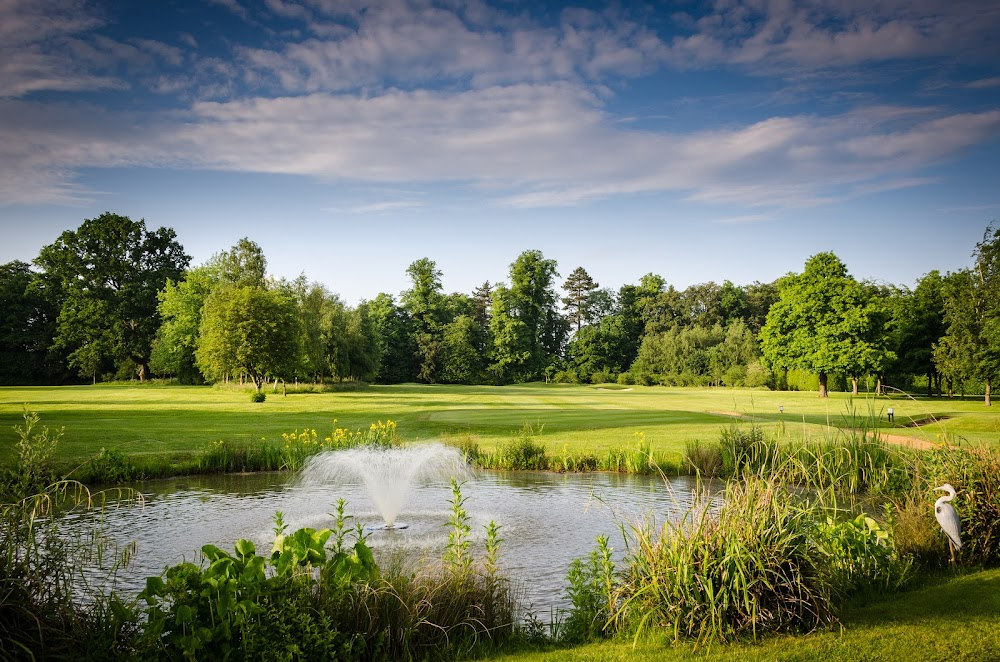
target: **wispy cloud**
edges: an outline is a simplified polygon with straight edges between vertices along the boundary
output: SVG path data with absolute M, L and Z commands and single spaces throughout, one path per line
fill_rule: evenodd
M 0 106 L 0 174 L 12 175 L 25 170 L 35 173 L 52 196 L 74 168 L 128 165 L 182 167 L 304 175 L 330 181 L 400 184 L 455 182 L 476 187 L 500 204 L 519 206 L 571 205 L 614 195 L 675 191 L 694 201 L 778 207 L 821 204 L 849 196 L 930 182 L 911 172 L 957 155 L 963 149 L 1000 135 L 1000 110 L 928 117 L 923 113 L 888 113 L 883 107 L 831 117 L 778 116 L 745 125 L 683 134 L 625 129 L 615 124 L 594 96 L 581 87 L 563 84 L 506 86 L 454 93 L 392 90 L 378 96 L 316 94 L 285 98 L 196 103 L 188 114 L 158 116 L 155 121 L 105 115 L 82 123 L 71 109 L 41 108 L 29 120 L 20 101 Z M 381 211 L 410 201 L 372 202 L 366 211 Z M 21 195 L 4 184 L 3 199 Z
M 405 85 L 409 87 L 460 83 L 480 87 L 509 83 L 596 80 L 611 75 L 637 75 L 657 68 L 666 51 L 663 40 L 637 22 L 615 15 L 580 9 L 564 12 L 556 26 L 544 27 L 523 17 L 512 17 L 482 4 L 472 3 L 458 9 L 421 2 L 373 3 L 362 11 L 352 12 L 345 6 L 329 7 L 327 3 L 313 3 L 318 11 L 280 0 L 271 0 L 266 4 L 277 16 L 302 19 L 311 36 L 273 48 L 241 47 L 240 56 L 248 65 L 249 75 L 269 77 L 284 91 L 293 93 L 350 90 L 362 86 Z M 353 20 L 344 22 L 346 13 Z
M 979 79 L 969 82 L 966 86 L 973 89 L 990 89 L 1000 87 L 1000 76 L 992 77 Z
M 668 60 L 675 66 L 695 68 L 723 63 L 746 66 L 753 73 L 851 66 L 866 62 L 960 54 L 967 58 L 985 62 L 995 61 L 1000 49 L 995 38 L 1000 28 L 1000 9 L 996 4 L 977 0 L 954 0 L 949 2 L 892 0 L 874 3 L 866 0 L 808 0 L 804 2 L 788 2 L 784 0 L 716 0 L 713 12 L 701 17 L 686 17 L 686 34 L 670 40 Z

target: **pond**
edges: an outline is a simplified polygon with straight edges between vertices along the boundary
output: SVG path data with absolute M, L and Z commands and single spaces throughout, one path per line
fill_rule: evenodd
M 347 501 L 347 513 L 368 527 L 368 543 L 378 555 L 400 550 L 408 555 L 440 560 L 447 540 L 451 493 L 450 484 L 441 480 L 412 486 L 397 523 L 407 527 L 380 531 L 382 519 L 374 501 L 361 483 L 305 485 L 287 473 L 201 476 L 144 482 L 136 487 L 146 496 L 144 505 L 105 511 L 105 533 L 119 545 L 134 541 L 138 548 L 129 568 L 118 575 L 116 585 L 119 592 L 134 594 L 144 587 L 145 578 L 183 560 L 199 562 L 201 545 L 211 543 L 231 553 L 237 538 L 253 540 L 260 554 L 269 554 L 273 538 L 273 516 L 280 510 L 290 531 L 303 527 L 332 527 L 334 506 L 340 497 Z M 598 473 L 578 474 L 477 472 L 461 487 L 472 530 L 472 549 L 481 558 L 485 524 L 494 519 L 501 527 L 501 565 L 523 590 L 527 604 L 545 621 L 553 607 L 564 606 L 565 573 L 572 559 L 585 556 L 593 549 L 597 535 L 606 534 L 619 559 L 625 548 L 618 522 L 631 523 L 654 514 L 658 522 L 679 516 L 688 510 L 695 498 L 696 480 L 687 476 L 667 478 Z M 64 522 L 64 530 L 74 525 Z

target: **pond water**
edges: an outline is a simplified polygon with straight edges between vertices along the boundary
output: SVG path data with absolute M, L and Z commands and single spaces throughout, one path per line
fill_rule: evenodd
M 334 506 L 339 497 L 347 501 L 347 513 L 370 528 L 368 543 L 379 555 L 401 549 L 406 555 L 440 559 L 447 540 L 451 492 L 448 482 L 438 481 L 413 486 L 397 521 L 406 529 L 375 530 L 382 522 L 378 509 L 362 484 L 346 482 L 323 485 L 304 485 L 286 473 L 191 477 L 145 482 L 136 487 L 145 495 L 144 505 L 105 511 L 105 533 L 120 545 L 134 541 L 138 549 L 129 568 L 119 574 L 116 585 L 119 592 L 134 593 L 144 588 L 145 578 L 183 560 L 199 562 L 201 545 L 211 543 L 231 553 L 237 538 L 253 540 L 260 554 L 269 554 L 273 536 L 273 516 L 280 510 L 290 531 L 303 527 L 332 527 Z M 659 522 L 686 513 L 695 498 L 696 485 L 693 477 L 659 478 L 599 473 L 585 474 L 556 474 L 536 472 L 501 473 L 478 471 L 462 488 L 472 529 L 472 549 L 481 558 L 485 524 L 494 519 L 501 527 L 501 565 L 524 591 L 525 601 L 545 620 L 553 607 L 564 606 L 565 575 L 571 560 L 588 554 L 600 534 L 607 534 L 619 559 L 625 546 L 617 522 L 631 523 L 653 515 Z

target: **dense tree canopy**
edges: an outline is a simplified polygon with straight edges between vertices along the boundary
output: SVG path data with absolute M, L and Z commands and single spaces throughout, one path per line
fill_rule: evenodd
M 760 335 L 763 355 L 777 369 L 797 368 L 819 374 L 820 397 L 827 397 L 828 374 L 840 373 L 856 379 L 860 375 L 881 371 L 892 355 L 885 345 L 886 338 L 884 309 L 881 302 L 868 296 L 864 287 L 848 274 L 846 267 L 833 253 L 820 253 L 808 260 L 802 275 L 790 275 L 779 283 L 779 300 L 771 307 Z
M 950 380 L 962 380 L 971 377 L 981 380 L 984 385 L 985 404 L 991 405 L 991 387 L 1000 371 L 1000 229 L 991 225 L 975 248 L 973 268 L 960 271 L 947 276 L 942 285 L 945 333 L 934 353 L 937 368 Z
M 49 380 L 59 374 L 59 369 L 48 360 L 48 353 L 56 328 L 55 322 L 59 313 L 58 302 L 60 297 L 46 288 L 46 283 L 54 285 L 50 279 L 46 280 L 44 275 L 32 271 L 29 264 L 19 261 L 0 265 L 0 384 L 21 384 Z
M 838 386 L 849 382 L 856 393 L 860 381 L 942 392 L 942 384 L 989 394 L 1000 368 L 1000 233 L 991 225 L 973 253 L 973 267 L 944 275 L 932 270 L 912 290 L 891 284 L 856 281 L 833 253 L 810 257 L 803 272 L 768 283 L 703 282 L 679 289 L 654 272 L 614 289 L 599 287 L 583 266 L 576 267 L 559 287 L 558 263 L 536 250 L 524 251 L 512 263 L 505 283 L 486 282 L 468 293 L 443 291 L 443 274 L 432 258 L 418 258 L 405 269 L 411 285 L 397 297 L 384 293 L 351 307 L 323 283 L 310 282 L 304 274 L 290 281 L 269 276 L 263 249 L 247 237 L 193 268 L 171 229 L 147 230 L 144 223 L 109 213 L 88 221 L 42 248 L 33 266 L 19 261 L 0 266 L 0 383 L 60 383 L 75 373 L 90 379 L 145 378 L 150 372 L 192 383 L 222 379 L 248 380 L 259 388 L 263 379 L 340 380 L 508 384 L 536 380 L 817 388 L 825 395 L 831 375 Z
M 232 376 L 246 375 L 259 392 L 264 379 L 272 378 L 286 378 L 295 374 L 300 356 L 300 324 L 297 305 L 293 297 L 279 289 L 269 289 L 253 286 L 226 286 L 215 289 L 206 301 L 201 324 L 200 341 L 195 355 L 198 366 L 207 377 L 217 380 Z
M 106 369 L 121 375 L 137 374 L 143 380 L 147 374 L 153 341 L 160 324 L 157 295 L 170 279 L 177 280 L 190 261 L 172 229 L 164 228 L 148 232 L 143 221 L 133 221 L 127 217 L 106 213 L 97 218 L 85 220 L 78 230 L 64 232 L 53 244 L 43 247 L 35 263 L 58 282 L 63 296 L 53 345 L 67 351 L 69 364 L 82 375 L 93 376 Z

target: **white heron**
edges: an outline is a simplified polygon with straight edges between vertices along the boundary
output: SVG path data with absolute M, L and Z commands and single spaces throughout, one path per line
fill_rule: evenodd
M 939 487 L 935 488 L 935 491 L 944 491 L 948 493 L 935 501 L 935 511 L 936 519 L 949 540 L 949 546 L 951 553 L 951 562 L 954 563 L 955 557 L 955 549 L 960 550 L 962 545 L 960 536 L 961 528 L 959 517 L 954 507 L 950 502 L 955 498 L 956 492 L 953 486 L 948 482 Z

